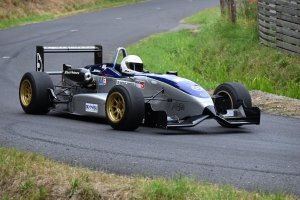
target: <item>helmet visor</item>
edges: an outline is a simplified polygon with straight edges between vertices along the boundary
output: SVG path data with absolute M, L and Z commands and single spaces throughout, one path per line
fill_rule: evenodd
M 129 63 L 130 70 L 131 69 L 135 71 L 142 72 L 143 72 L 143 64 L 141 63 Z

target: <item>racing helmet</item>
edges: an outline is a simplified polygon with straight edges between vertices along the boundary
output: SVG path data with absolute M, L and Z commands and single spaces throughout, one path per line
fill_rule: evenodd
M 139 57 L 135 55 L 129 55 L 125 57 L 124 57 L 122 61 L 121 62 L 121 69 L 122 73 L 128 73 L 143 72 L 143 63 L 140 57 Z

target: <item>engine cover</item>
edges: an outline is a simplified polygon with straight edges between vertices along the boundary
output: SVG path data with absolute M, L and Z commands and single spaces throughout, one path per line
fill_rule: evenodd
M 63 75 L 67 78 L 82 85 L 90 84 L 91 83 L 93 79 L 92 78 L 91 73 L 88 69 L 82 68 L 79 68 L 75 69 L 68 69 L 64 71 L 63 70 Z

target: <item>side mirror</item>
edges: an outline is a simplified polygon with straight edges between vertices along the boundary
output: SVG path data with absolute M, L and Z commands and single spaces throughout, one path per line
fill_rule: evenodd
M 177 71 L 167 71 L 166 74 L 170 74 L 173 75 L 178 76 L 178 75 Z

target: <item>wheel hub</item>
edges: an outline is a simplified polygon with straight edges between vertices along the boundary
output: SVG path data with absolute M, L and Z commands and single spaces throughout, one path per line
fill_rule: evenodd
M 226 113 L 228 109 L 233 109 L 233 103 L 232 99 L 230 95 L 227 91 L 223 90 L 217 93 L 217 95 L 223 96 L 223 98 L 218 98 L 214 100 L 215 102 L 215 106 L 217 110 L 218 113 Z

